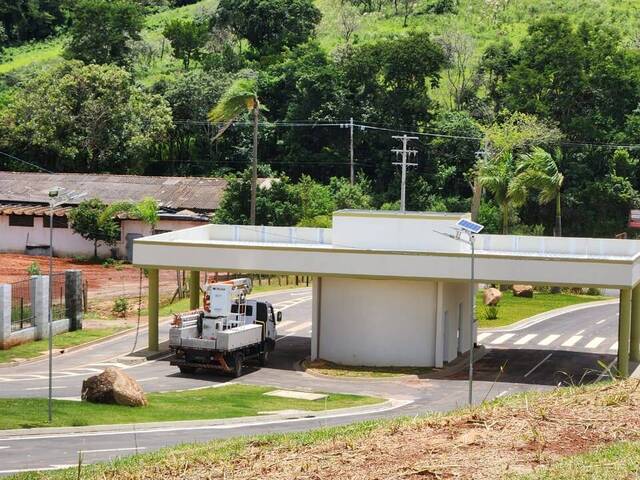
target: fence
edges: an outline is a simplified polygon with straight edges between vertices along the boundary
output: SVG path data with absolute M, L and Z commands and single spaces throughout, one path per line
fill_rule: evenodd
M 11 331 L 13 332 L 34 326 L 34 312 L 32 294 L 33 296 L 33 280 L 29 279 L 21 281 L 11 284 Z
M 66 318 L 65 289 L 65 273 L 52 274 L 52 321 L 60 320 Z

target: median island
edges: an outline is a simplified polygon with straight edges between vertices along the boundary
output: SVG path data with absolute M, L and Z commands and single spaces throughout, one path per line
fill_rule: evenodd
M 316 400 L 307 400 L 264 395 L 277 389 L 269 387 L 238 385 L 234 384 L 222 387 L 163 393 L 147 393 L 148 406 L 135 408 L 126 406 L 98 404 L 68 400 L 54 400 L 53 411 L 53 423 L 47 423 L 47 399 L 22 398 L 18 399 L 0 399 L 0 430 L 43 427 L 63 427 L 194 420 L 209 420 L 262 415 L 286 410 L 319 411 L 376 404 L 385 401 L 377 398 L 363 396 L 336 394 L 330 394 Z

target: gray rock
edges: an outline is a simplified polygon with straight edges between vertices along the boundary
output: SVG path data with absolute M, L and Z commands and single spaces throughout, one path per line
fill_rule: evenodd
M 82 400 L 94 403 L 113 404 L 128 406 L 147 406 L 148 402 L 143 390 L 137 382 L 131 377 L 118 368 L 109 367 L 99 375 L 93 376 L 83 381 L 81 396 Z

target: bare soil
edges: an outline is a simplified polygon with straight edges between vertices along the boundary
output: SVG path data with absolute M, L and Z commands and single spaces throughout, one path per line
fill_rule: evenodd
M 119 479 L 283 479 L 345 479 L 362 480 L 395 479 L 497 479 L 509 474 L 530 472 L 551 464 L 566 456 L 580 453 L 618 441 L 640 440 L 640 418 L 638 411 L 640 400 L 639 384 L 636 380 L 593 387 L 557 390 L 547 395 L 532 394 L 445 416 L 383 424 L 367 434 L 358 436 L 337 435 L 332 439 L 306 445 L 294 442 L 263 440 L 252 441 L 240 454 L 207 456 L 202 450 L 196 455 L 168 452 L 161 461 L 150 462 L 132 470 L 105 470 L 100 478 Z
M 53 269 L 56 274 L 68 270 L 82 270 L 84 278 L 88 283 L 88 294 L 90 299 L 99 298 L 112 298 L 120 296 L 134 297 L 139 293 L 139 280 L 140 270 L 134 266 L 125 264 L 114 267 L 106 267 L 99 263 L 94 263 L 86 261 L 67 258 L 53 258 Z M 6 253 L 0 255 L 0 283 L 12 283 L 27 279 L 29 266 L 35 261 L 43 273 L 48 272 L 50 258 L 41 256 L 31 256 L 22 254 Z M 175 290 L 177 282 L 175 271 L 160 271 L 161 291 L 166 292 Z M 146 292 L 146 281 L 143 277 L 143 293 Z

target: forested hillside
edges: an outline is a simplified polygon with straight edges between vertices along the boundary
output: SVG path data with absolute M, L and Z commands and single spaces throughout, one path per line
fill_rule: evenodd
M 211 124 L 209 113 L 241 79 L 261 105 L 259 156 L 261 174 L 282 176 L 271 190 L 258 192 L 258 223 L 324 225 L 332 209 L 346 207 L 397 208 L 400 176 L 391 150 L 400 144 L 392 136 L 411 131 L 419 165 L 409 171 L 407 196 L 409 209 L 465 211 L 474 208 L 490 231 L 612 236 L 625 230 L 629 209 L 640 205 L 638 166 L 640 139 L 640 1 L 592 0 L 237 0 L 0 0 L 0 151 L 54 171 L 129 173 L 149 175 L 230 175 L 236 178 L 217 221 L 248 222 L 249 172 L 253 141 L 251 112 L 246 109 L 236 118 L 217 117 Z M 350 185 L 350 118 L 354 118 L 355 183 Z M 26 163 L 0 156 L 0 169 L 27 169 Z

